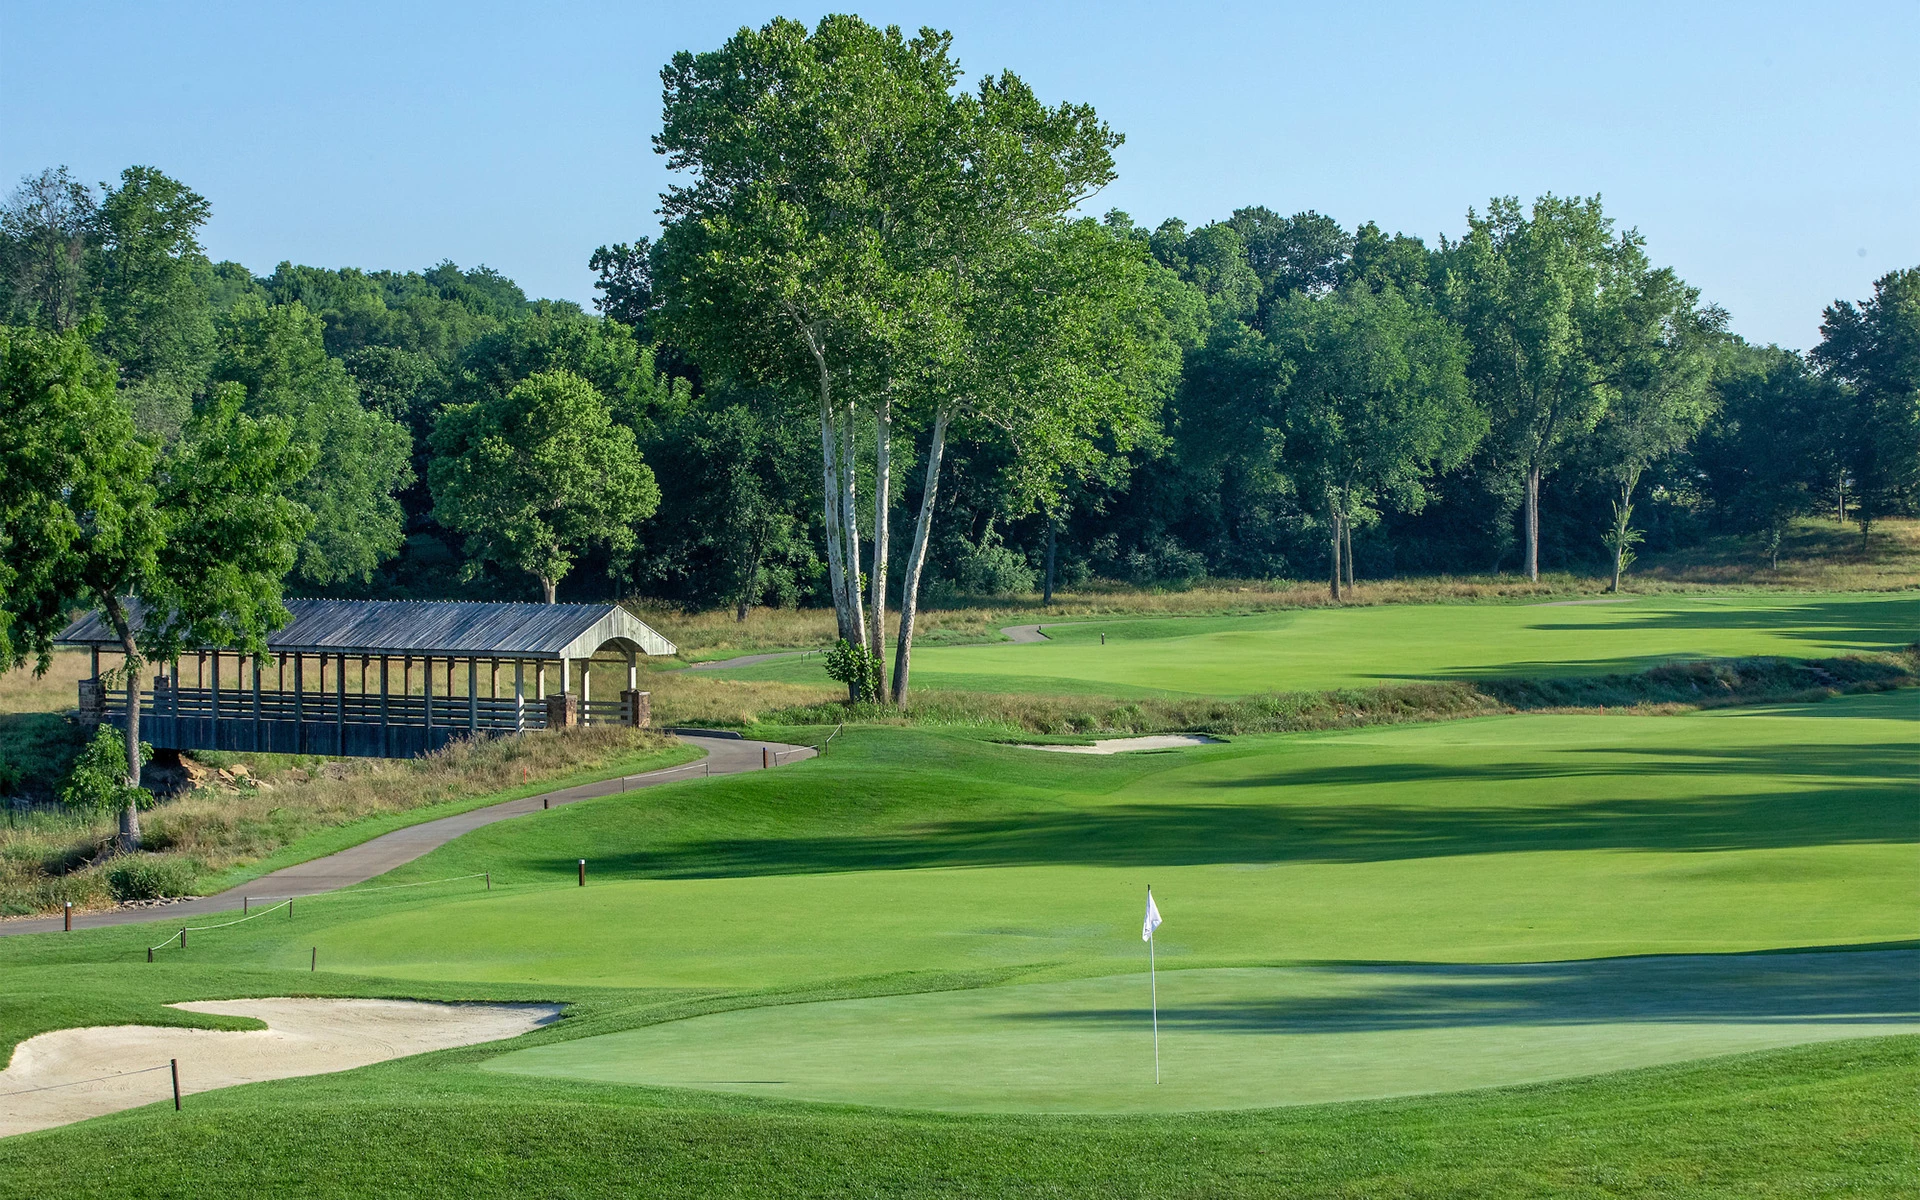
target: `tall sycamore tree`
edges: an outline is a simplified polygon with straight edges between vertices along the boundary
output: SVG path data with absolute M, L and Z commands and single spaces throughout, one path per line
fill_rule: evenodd
M 988 382 L 982 370 L 1024 346 L 1033 353 L 1060 352 L 1081 335 L 1014 338 L 1006 327 L 1038 328 L 1015 315 L 1059 303 L 1011 281 L 1026 278 L 1076 205 L 1112 179 L 1111 151 L 1119 140 L 1085 105 L 1046 106 L 1012 74 L 983 77 L 973 92 L 960 92 L 950 35 L 925 29 L 911 37 L 847 16 L 829 16 L 813 30 L 787 19 L 739 32 L 716 52 L 677 55 L 663 72 L 666 113 L 655 147 L 691 179 L 662 196 L 666 223 L 655 278 L 663 331 L 711 372 L 814 399 L 818 420 L 828 572 L 840 633 L 876 671 L 884 645 L 895 429 L 925 436 L 928 474 L 916 543 L 931 522 L 944 439 L 961 413 L 1008 412 L 1002 400 L 1042 374 L 1029 354 L 1025 379 Z M 870 422 L 875 441 L 872 558 L 863 589 L 855 481 L 861 432 Z M 897 654 L 893 696 L 903 696 L 909 651 Z M 924 546 L 909 559 L 905 594 L 915 593 Z

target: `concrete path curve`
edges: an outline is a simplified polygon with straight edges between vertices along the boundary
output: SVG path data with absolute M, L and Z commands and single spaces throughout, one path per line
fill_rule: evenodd
M 1041 624 L 1028 624 L 1001 628 L 1000 632 L 1011 642 L 1025 644 L 1045 642 L 1051 640 L 1043 633 Z
M 283 869 L 216 895 L 161 906 L 74 915 L 75 929 L 159 921 L 240 909 L 244 897 L 275 900 L 317 894 L 364 882 L 415 859 L 464 834 L 493 823 L 556 806 L 659 784 L 785 765 L 817 756 L 812 747 L 730 738 L 680 735 L 685 742 L 707 750 L 705 759 L 635 775 L 613 778 L 510 801 L 398 829 L 336 853 Z M 62 916 L 0 922 L 0 936 L 61 930 Z

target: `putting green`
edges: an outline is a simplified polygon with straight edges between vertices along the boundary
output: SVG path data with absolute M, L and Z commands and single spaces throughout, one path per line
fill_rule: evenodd
M 489 1070 L 615 1083 L 710 1089 L 792 1099 L 962 1111 L 1119 1112 L 1237 1108 L 1330 1102 L 1522 1083 L 1840 1038 L 1920 1032 L 1920 953 L 1892 952 L 1650 958 L 1505 966 L 1343 966 L 1166 971 L 1159 974 L 1160 1079 L 1157 1086 L 1146 973 L 952 992 L 754 1008 L 511 1052 L 486 1064 Z
M 1312 691 L 1386 683 L 1516 676 L 1586 676 L 1633 672 L 1670 661 L 1764 655 L 1803 658 L 1895 649 L 1920 637 L 1920 595 L 1761 594 L 1639 597 L 1622 602 L 1561 605 L 1445 604 L 1290 610 L 1238 617 L 1140 619 L 1048 625 L 1046 643 L 922 648 L 915 651 L 914 682 L 922 687 L 1011 692 L 1060 692 L 1123 696 L 1162 694 L 1231 696 L 1272 691 Z M 817 657 L 728 670 L 726 677 L 814 682 L 824 679 Z

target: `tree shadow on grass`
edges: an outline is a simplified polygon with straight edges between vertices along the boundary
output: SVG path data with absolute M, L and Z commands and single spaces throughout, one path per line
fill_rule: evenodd
M 1852 953 L 1647 957 L 1513 965 L 1418 965 L 1310 967 L 1273 971 L 1272 996 L 1181 1002 L 1185 972 L 1163 973 L 1158 1023 L 1165 1029 L 1214 1033 L 1345 1033 L 1504 1025 L 1574 1025 L 1635 1022 L 1666 1023 L 1879 1025 L 1920 1022 L 1920 951 L 1893 950 Z M 1038 1010 L 1007 1015 L 1011 1022 L 1138 1025 L 1146 1014 L 1143 1007 Z M 1298 989 L 1305 974 L 1308 995 L 1279 994 L 1285 982 Z M 1216 981 L 1196 979 L 1196 991 Z M 1257 975 L 1246 990 L 1260 990 Z
M 1889 743 L 1838 747 L 1790 745 L 1738 752 L 1663 750 L 1639 754 L 1583 750 L 1520 762 L 1475 764 L 1389 761 L 1283 771 L 1193 785 L 1223 797 L 1217 801 L 1036 806 L 864 833 L 828 832 L 690 840 L 600 850 L 595 863 L 622 875 L 679 878 L 943 867 L 1062 865 L 1133 866 L 1228 863 L 1361 862 L 1519 851 L 1570 850 L 1720 851 L 1828 845 L 1906 843 L 1920 839 L 1920 795 L 1913 786 L 1913 746 Z M 1751 779 L 1753 786 L 1725 794 L 1558 799 L 1569 779 L 1657 777 L 1715 779 L 1730 775 Z M 1504 784 L 1514 803 L 1419 800 L 1423 786 L 1463 783 Z M 1370 798 L 1290 799 L 1307 787 L 1358 788 Z M 566 863 L 526 862 L 528 867 L 574 869 Z M 1515 783 L 1539 785 L 1531 792 L 1514 793 Z

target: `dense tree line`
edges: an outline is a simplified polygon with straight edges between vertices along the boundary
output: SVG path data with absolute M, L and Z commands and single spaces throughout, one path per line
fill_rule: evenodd
M 0 304 L 13 357 L 5 417 L 9 443 L 30 444 L 34 386 L 59 384 L 112 409 L 133 459 L 122 466 L 162 492 L 221 434 L 267 446 L 292 542 L 286 585 L 302 593 L 402 596 L 652 596 L 691 607 L 832 604 L 869 690 L 884 691 L 885 612 L 939 596 L 1047 590 L 1097 577 L 1168 587 L 1210 577 L 1322 577 L 1337 597 L 1356 579 L 1406 573 L 1630 569 L 1633 555 L 1721 532 L 1753 535 L 1756 558 L 1772 557 L 1793 517 L 1820 511 L 1870 530 L 1920 496 L 1920 269 L 1887 273 L 1865 300 L 1831 304 L 1812 352 L 1752 346 L 1593 198 L 1496 199 L 1435 245 L 1367 223 L 1249 206 L 1201 227 L 1078 214 L 1111 175 L 1115 135 L 1084 105 L 1044 103 L 1011 73 L 960 90 L 948 40 L 831 17 L 815 29 L 780 21 L 667 65 L 661 150 L 681 177 L 664 199 L 665 234 L 596 249 L 597 311 L 529 297 L 489 268 L 389 272 L 282 265 L 266 277 L 210 260 L 199 241 L 210 201 L 150 166 L 93 188 L 58 167 L 27 178 L 0 209 Z M 34 538 L 9 520 L 2 572 L 31 573 Z M 5 481 L 11 512 L 31 509 L 23 468 Z M 10 655 L 36 646 L 17 616 Z

